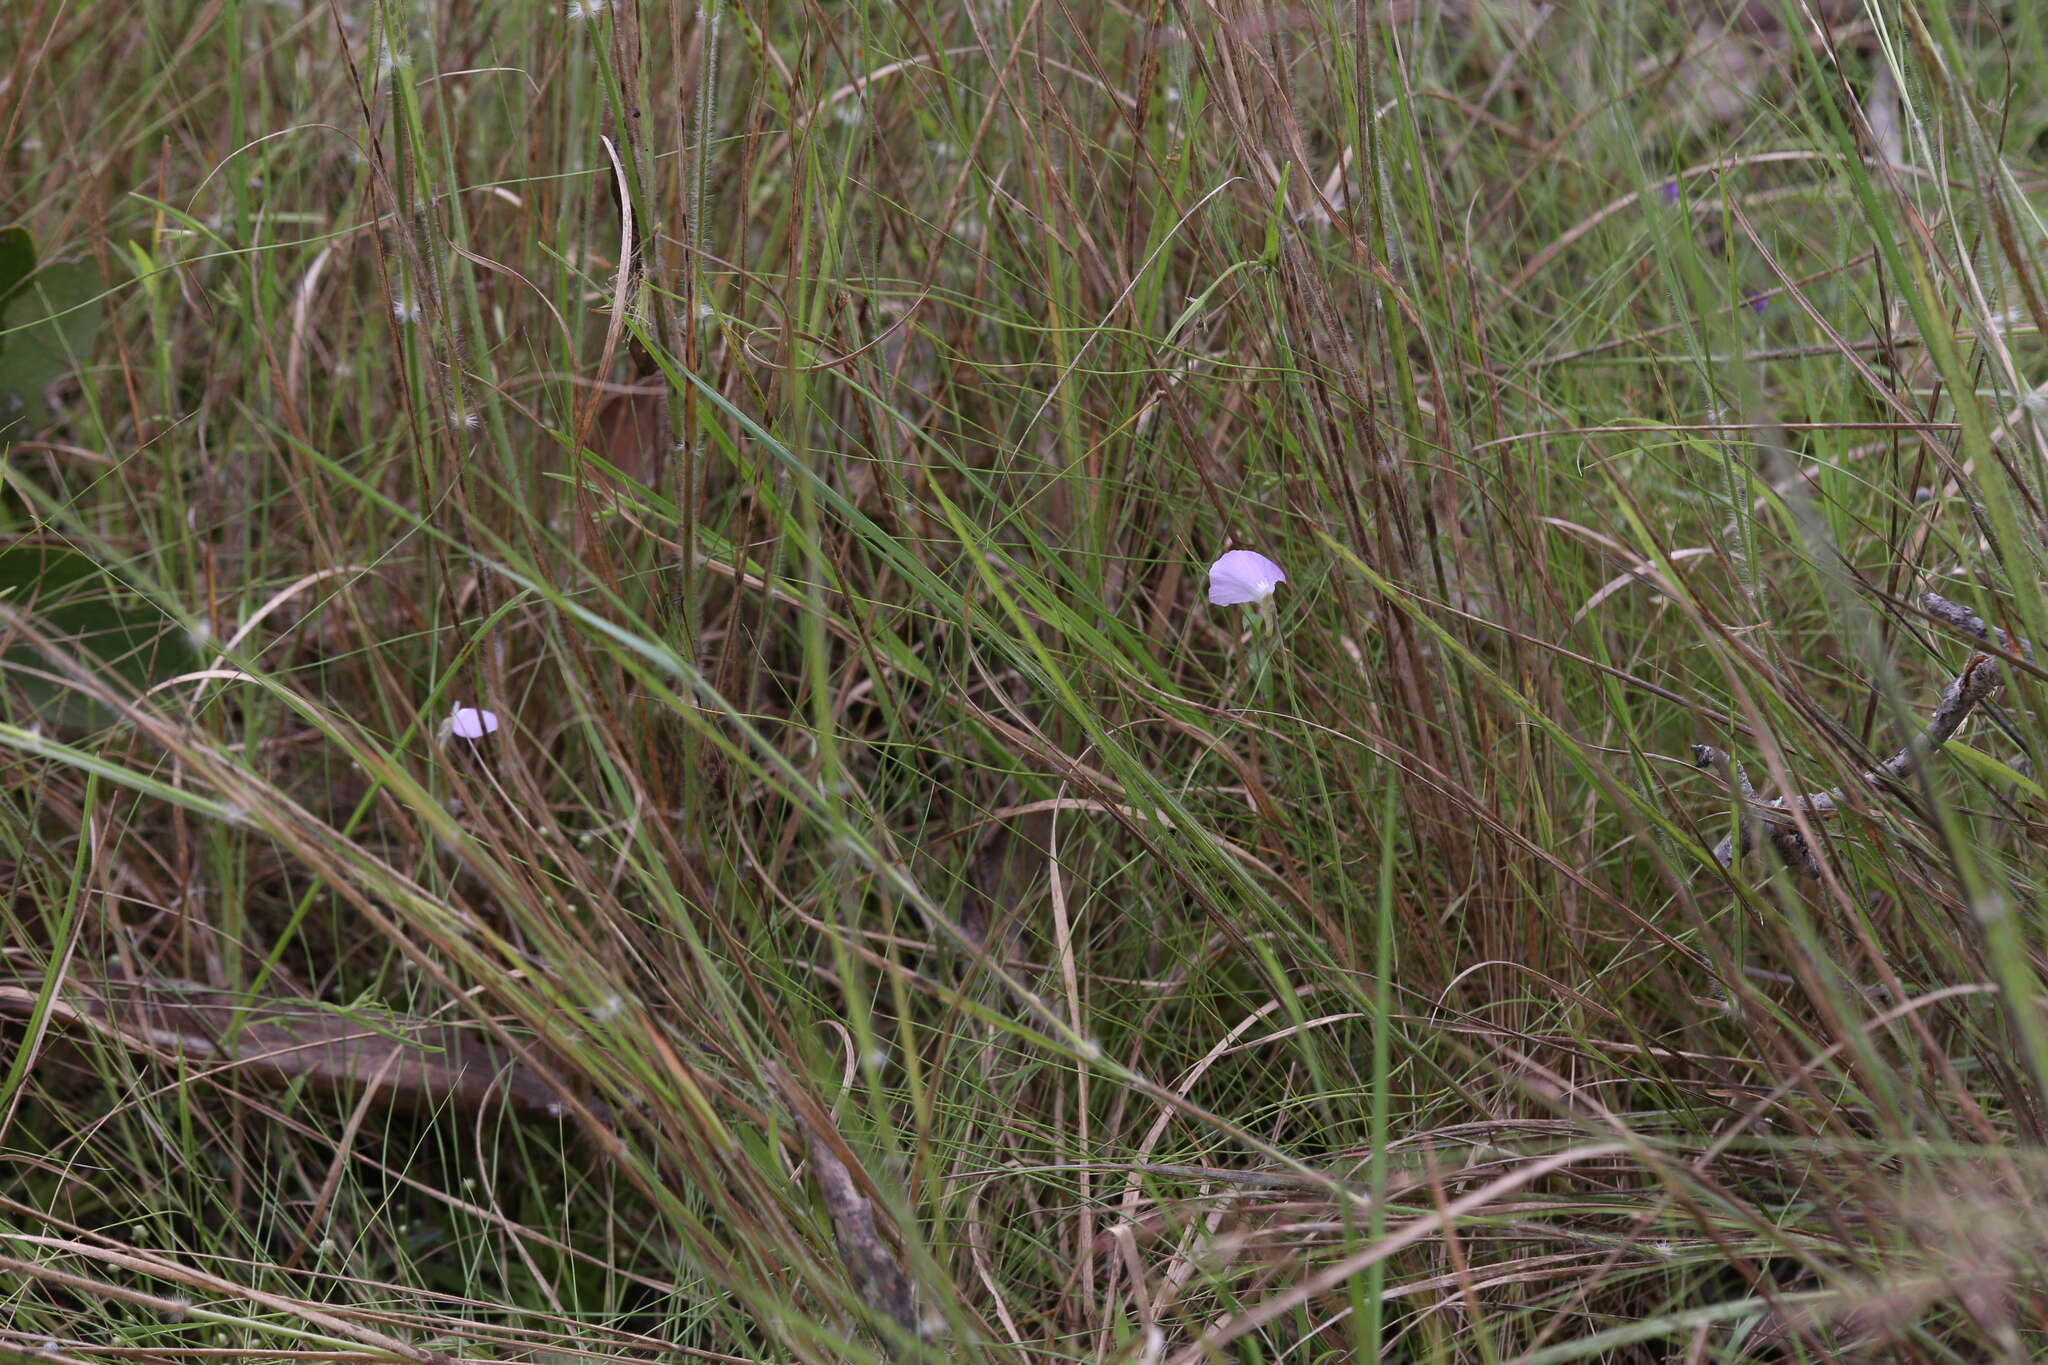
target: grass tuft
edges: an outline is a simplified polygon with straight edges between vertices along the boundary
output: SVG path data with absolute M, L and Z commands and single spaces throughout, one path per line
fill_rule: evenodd
M 1051 6 L 1041 0 L 885 5 L 107 0 L 10 10 L 0 246 L 0 1349 L 8 1359 L 701 1360 L 2021 1361 L 2048 1352 L 2048 1018 L 2043 1018 L 2048 480 L 2044 163 L 2048 50 L 2028 5 Z M 1269 556 L 1287 577 L 1265 600 L 1211 606 L 1209 565 L 1231 548 Z

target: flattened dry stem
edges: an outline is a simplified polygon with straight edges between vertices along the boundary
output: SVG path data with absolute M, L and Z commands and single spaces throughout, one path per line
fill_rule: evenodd
M 835 1243 L 849 1280 L 869 1308 L 891 1319 L 906 1332 L 918 1334 L 919 1322 L 913 1287 L 899 1258 L 878 1227 L 871 1200 L 862 1194 L 852 1169 L 838 1153 L 844 1145 L 827 1114 L 779 1067 L 770 1067 L 767 1073 L 804 1134 L 807 1159 L 833 1226 Z
M 1795 825 L 1796 814 L 1824 815 L 1842 808 L 1848 801 L 1848 787 L 1838 787 L 1795 796 L 1766 799 L 1759 797 L 1742 766 L 1711 745 L 1693 745 L 1696 766 L 1716 770 L 1736 793 L 1740 805 L 1739 850 L 1735 834 L 1721 839 L 1712 852 L 1722 867 L 1731 866 L 1740 853 L 1767 842 L 1792 869 L 1812 878 L 1821 873 L 1817 855 Z M 1877 787 L 1905 779 L 1952 737 L 1979 704 L 1993 696 L 2004 682 L 2002 659 L 1987 653 L 1974 653 L 1944 691 L 1924 730 L 1889 758 L 1863 774 L 1859 786 Z M 1929 615 L 1962 632 L 2013 653 L 2016 641 L 2007 632 L 1989 625 L 1965 607 L 1929 592 L 1920 601 Z M 2025 640 L 2017 641 L 2017 652 L 2031 663 L 2033 648 Z
M 917 1318 L 911 1284 L 876 1225 L 871 1202 L 859 1193 L 849 1171 L 820 1134 L 812 1132 L 807 1145 L 813 1172 L 834 1227 L 835 1243 L 856 1287 L 870 1307 L 885 1314 L 907 1332 L 916 1332 Z

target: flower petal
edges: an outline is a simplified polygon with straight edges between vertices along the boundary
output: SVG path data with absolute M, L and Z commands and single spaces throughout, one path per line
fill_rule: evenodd
M 1229 605 L 1259 601 L 1271 596 L 1278 583 L 1286 581 L 1286 575 L 1277 563 L 1263 555 L 1249 550 L 1234 550 L 1223 554 L 1210 568 L 1209 599 L 1212 604 Z
M 449 732 L 456 737 L 475 741 L 499 729 L 500 722 L 495 713 L 485 709 L 457 706 L 450 720 Z

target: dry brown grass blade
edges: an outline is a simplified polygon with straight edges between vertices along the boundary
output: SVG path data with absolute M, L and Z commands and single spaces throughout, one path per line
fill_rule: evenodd
M 1508 1173 L 1443 1206 L 1441 1210 L 1411 1221 L 1372 1246 L 1339 1260 L 1258 1303 L 1218 1321 L 1197 1341 L 1173 1357 L 1174 1365 L 1188 1365 L 1220 1354 L 1224 1347 L 1341 1284 L 1404 1247 L 1440 1233 L 1455 1219 L 1475 1212 L 1502 1196 L 1514 1193 L 1549 1174 L 1577 1163 L 1616 1156 L 1629 1150 L 1623 1143 L 1587 1144 L 1515 1166 Z
M 229 1300 L 243 1300 L 302 1321 L 335 1337 L 360 1343 L 380 1358 L 404 1360 L 417 1365 L 447 1365 L 451 1358 L 444 1352 L 424 1349 L 315 1305 L 272 1294 L 152 1254 L 51 1237 L 20 1235 L 13 1239 L 15 1245 L 40 1248 L 73 1256 L 82 1262 L 135 1276 L 144 1275 Z M 184 1299 L 157 1296 L 1 1253 L 0 1271 L 95 1298 L 117 1300 L 155 1309 L 163 1320 L 174 1320 L 193 1311 L 196 1306 Z

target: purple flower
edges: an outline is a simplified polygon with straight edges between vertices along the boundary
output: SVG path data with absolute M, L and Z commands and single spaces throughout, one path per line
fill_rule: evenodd
M 1680 181 L 1674 176 L 1666 182 L 1662 190 L 1664 200 L 1667 204 L 1675 205 L 1680 202 L 1681 194 Z
M 1209 578 L 1209 599 L 1212 604 L 1229 605 L 1261 601 L 1271 596 L 1279 583 L 1286 581 L 1286 575 L 1277 563 L 1261 554 L 1246 550 L 1233 550 L 1224 554 L 1211 566 Z
M 499 718 L 491 711 L 485 709 L 457 706 L 446 725 L 446 732 L 453 737 L 474 741 L 498 730 L 500 725 Z
M 1753 313 L 1761 315 L 1768 309 L 1770 302 L 1770 295 L 1762 291 L 1752 290 L 1746 294 L 1746 300 Z

